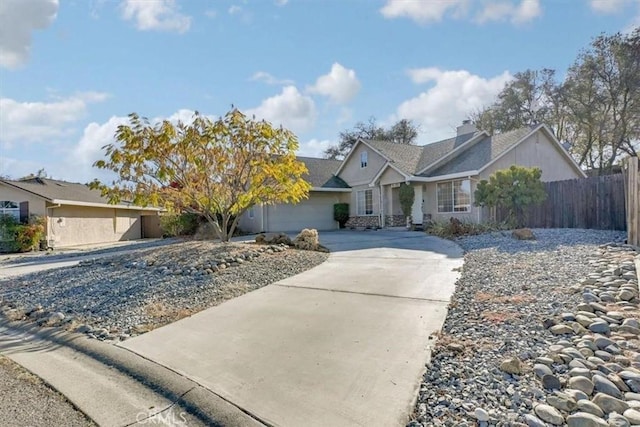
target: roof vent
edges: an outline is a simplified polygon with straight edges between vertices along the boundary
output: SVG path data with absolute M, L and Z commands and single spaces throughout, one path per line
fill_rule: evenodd
M 43 179 L 39 177 L 35 177 L 35 181 L 40 184 L 42 185 L 46 185 Z

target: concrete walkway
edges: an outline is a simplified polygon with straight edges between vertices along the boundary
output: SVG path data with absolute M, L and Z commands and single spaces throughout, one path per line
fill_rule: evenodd
M 304 273 L 242 296 L 172 324 L 124 342 L 120 345 L 189 378 L 267 424 L 282 426 L 404 426 L 412 410 L 432 342 L 430 335 L 441 328 L 462 260 L 462 251 L 455 244 L 419 233 L 378 231 L 362 232 L 341 231 L 321 234 L 321 240 L 332 252 L 327 262 Z

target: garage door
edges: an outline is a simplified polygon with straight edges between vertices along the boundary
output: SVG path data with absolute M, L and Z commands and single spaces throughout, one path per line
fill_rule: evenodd
M 309 198 L 294 205 L 290 204 L 283 204 L 268 206 L 266 210 L 267 216 L 265 220 L 266 227 L 269 232 L 292 231 L 299 231 L 305 228 L 314 228 L 318 230 L 330 230 L 338 228 L 337 222 L 333 220 L 333 205 L 339 202 L 337 195 L 318 193 L 310 193 Z

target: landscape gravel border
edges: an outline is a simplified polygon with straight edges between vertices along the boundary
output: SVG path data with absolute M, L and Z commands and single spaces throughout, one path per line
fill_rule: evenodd
M 534 407 L 549 403 L 546 399 L 558 391 L 546 390 L 533 368 L 541 358 L 548 357 L 550 346 L 557 344 L 558 337 L 549 330 L 549 318 L 557 319 L 576 313 L 576 308 L 582 302 L 580 281 L 595 270 L 594 263 L 601 257 L 603 248 L 621 248 L 627 252 L 634 249 L 622 244 L 625 236 L 620 232 L 588 230 L 534 229 L 537 240 L 529 241 L 514 240 L 509 232 L 499 232 L 456 239 L 466 252 L 463 272 L 451 301 L 448 314 L 424 376 L 413 417 L 408 426 L 535 426 L 552 425 L 535 415 Z M 569 369 L 553 363 L 550 368 L 559 381 L 566 381 Z M 563 413 L 563 426 L 568 415 L 576 414 Z M 550 400 L 559 406 L 561 400 Z

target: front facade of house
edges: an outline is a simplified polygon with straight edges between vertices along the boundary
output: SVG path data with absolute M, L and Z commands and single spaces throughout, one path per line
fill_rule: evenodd
M 350 204 L 350 219 L 347 226 L 368 228 L 402 226 L 407 223 L 399 204 L 399 186 L 405 182 L 413 187 L 415 196 L 411 214 L 414 225 L 430 220 L 446 220 L 454 216 L 462 221 L 479 222 L 487 219 L 488 211 L 474 206 L 473 196 L 478 182 L 485 179 L 498 170 L 515 165 L 541 168 L 543 181 L 556 181 L 586 177 L 583 172 L 546 126 L 542 125 L 494 135 L 476 131 L 467 121 L 458 128 L 456 137 L 421 146 L 404 145 L 385 141 L 359 140 L 343 161 L 302 158 L 310 172 L 310 176 L 316 176 L 318 167 L 326 169 L 322 179 L 327 180 L 326 171 L 335 166 L 333 177 L 341 184 L 340 188 L 323 187 L 321 181 L 313 182 L 314 190 L 306 204 L 316 207 L 307 211 L 292 207 L 282 209 L 280 205 L 256 208 L 265 209 L 259 214 L 280 217 L 280 221 L 262 221 L 257 227 L 246 228 L 247 223 L 241 220 L 240 227 L 246 231 L 291 231 L 303 228 L 334 229 L 338 226 L 332 219 L 333 203 L 345 202 Z
M 111 205 L 96 191 L 88 189 L 85 185 L 41 178 L 16 181 L 0 180 L 0 214 L 10 215 L 25 223 L 32 214 L 44 218 L 47 246 L 57 248 L 88 244 L 105 243 L 151 237 L 161 237 L 158 215 L 159 209 L 124 205 Z

